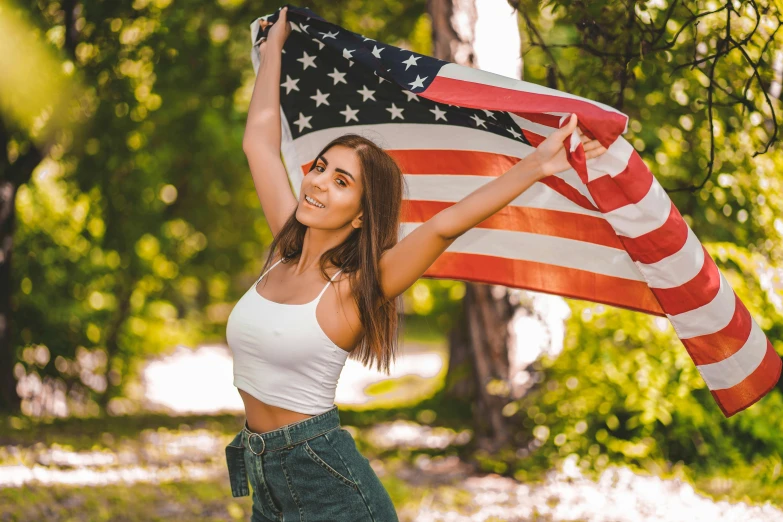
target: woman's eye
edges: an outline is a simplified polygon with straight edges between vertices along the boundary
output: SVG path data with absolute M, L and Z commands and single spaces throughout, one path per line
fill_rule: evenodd
M 342 185 L 343 186 L 347 186 L 347 185 L 343 179 L 339 178 L 338 178 L 337 182 L 338 180 Z
M 319 165 L 315 167 L 317 168 L 315 169 L 321 168 L 323 169 L 324 167 L 320 165 Z M 323 172 L 323 170 L 322 170 L 318 172 Z

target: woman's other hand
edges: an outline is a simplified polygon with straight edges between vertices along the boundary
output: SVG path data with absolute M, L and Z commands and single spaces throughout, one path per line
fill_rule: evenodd
M 576 129 L 581 140 L 587 160 L 598 157 L 608 151 L 596 140 L 592 140 L 583 134 L 577 127 L 577 118 L 576 114 L 572 114 L 568 123 L 563 127 L 555 131 L 542 141 L 533 153 L 540 167 L 542 177 L 558 173 L 572 168 L 567 159 L 564 142 L 569 135 Z

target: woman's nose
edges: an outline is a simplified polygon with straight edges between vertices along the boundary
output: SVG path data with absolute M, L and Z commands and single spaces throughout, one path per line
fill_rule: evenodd
M 321 191 L 323 192 L 327 177 L 322 176 L 320 175 L 325 173 L 320 173 L 322 174 L 317 175 L 314 180 L 313 182 L 313 186 L 317 188 Z

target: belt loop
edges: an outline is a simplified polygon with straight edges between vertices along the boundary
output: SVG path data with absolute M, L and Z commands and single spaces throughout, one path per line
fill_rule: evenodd
M 283 431 L 286 443 L 286 446 L 290 446 L 292 441 L 291 435 L 290 434 L 290 430 L 289 426 L 283 426 Z

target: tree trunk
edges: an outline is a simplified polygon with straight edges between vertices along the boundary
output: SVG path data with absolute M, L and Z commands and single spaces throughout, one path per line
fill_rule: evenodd
M 29 182 L 35 168 L 43 158 L 43 154 L 33 145 L 11 162 L 7 154 L 8 144 L 12 137 L 1 119 L 0 122 L 0 148 L 3 152 L 0 156 L 0 171 L 3 175 L 0 179 L 0 411 L 4 414 L 18 414 L 21 410 L 21 401 L 16 391 L 17 380 L 14 375 L 14 366 L 18 360 L 16 347 L 13 342 L 12 329 L 12 296 L 13 292 L 12 271 L 12 257 L 15 226 L 15 199 L 19 185 Z
M 16 414 L 20 412 L 21 402 L 16 390 L 16 381 L 13 370 L 17 359 L 16 351 L 11 338 L 11 287 L 11 259 L 15 222 L 15 198 L 17 186 L 5 179 L 0 182 L 0 412 L 7 414 Z M 5 171 L 7 166 L 3 165 Z
M 15 199 L 19 186 L 29 182 L 35 169 L 48 154 L 49 149 L 55 142 L 59 124 L 64 121 L 68 113 L 68 104 L 64 103 L 65 97 L 50 107 L 53 111 L 48 124 L 40 134 L 37 144 L 28 139 L 18 140 L 21 153 L 16 158 L 8 157 L 8 145 L 12 138 L 12 131 L 0 115 L 0 412 L 4 414 L 18 414 L 21 410 L 21 400 L 16 391 L 17 382 L 14 373 L 14 367 L 18 361 L 17 348 L 13 343 L 12 329 L 12 295 L 13 291 L 12 270 L 12 257 L 16 216 Z M 64 23 L 66 29 L 63 50 L 75 61 L 76 36 L 78 32 L 74 23 L 76 18 L 75 9 L 77 0 L 63 0 L 62 5 L 65 14 Z
M 509 294 L 505 287 L 485 284 L 467 283 L 461 316 L 448 336 L 450 355 L 446 384 L 446 395 L 452 399 L 471 404 L 478 447 L 492 452 L 511 442 L 511 430 L 507 419 L 502 413 L 510 394 L 509 322 L 514 316 L 516 307 L 509 300 Z M 476 68 L 480 59 L 474 48 L 479 10 L 484 0 L 429 0 L 428 9 L 432 21 L 433 57 Z M 519 77 L 521 70 L 518 63 L 514 63 L 514 76 Z M 508 47 L 509 42 L 497 42 Z

